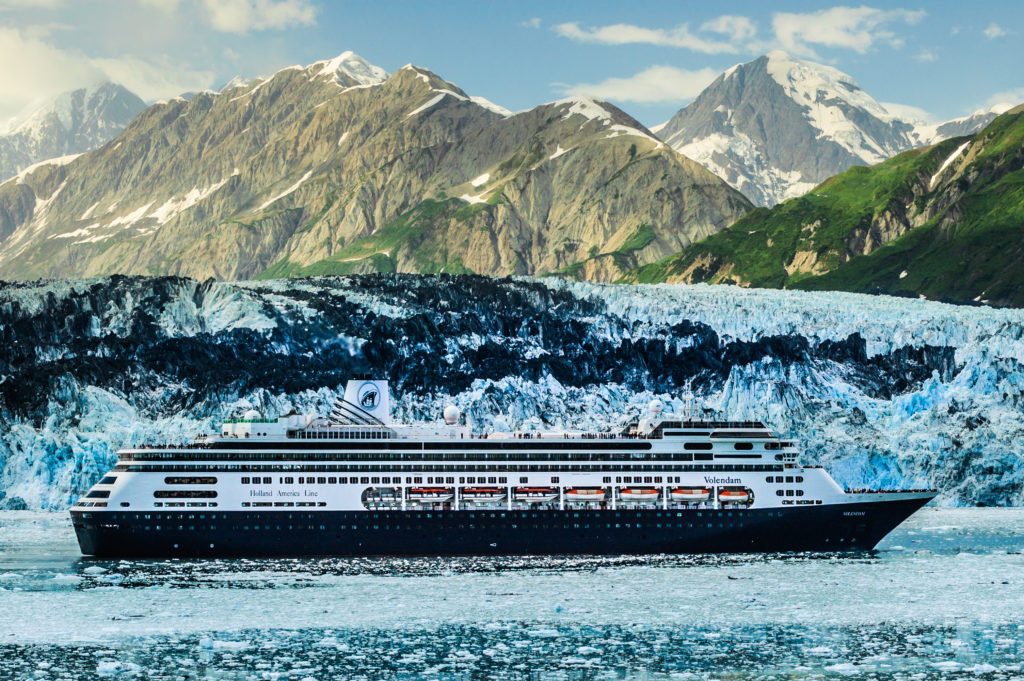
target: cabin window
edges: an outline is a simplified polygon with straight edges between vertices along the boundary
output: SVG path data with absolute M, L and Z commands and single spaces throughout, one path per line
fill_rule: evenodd
M 785 482 L 788 483 L 793 483 L 794 481 L 793 476 L 785 476 Z
M 786 490 L 786 497 L 795 496 L 795 494 L 794 490 L 790 489 L 788 490 Z
M 784 490 L 779 489 L 777 490 L 776 491 L 776 495 L 780 497 L 784 496 Z
M 799 489 L 797 490 L 796 491 L 796 496 L 803 496 L 804 494 L 804 490 L 800 489 Z
M 802 483 L 804 480 L 805 479 L 801 476 L 795 476 L 794 480 L 795 480 L 796 483 Z
M 218 493 L 214 490 L 157 490 L 153 493 L 155 498 L 216 498 Z
M 242 477 L 241 480 L 241 484 L 249 484 L 250 482 L 250 478 L 248 477 Z
M 116 476 L 104 476 L 98 484 L 105 485 L 113 485 L 116 481 Z
M 713 447 L 712 443 L 708 442 L 686 442 L 683 449 L 692 451 L 701 450 L 711 450 Z
M 734 449 L 739 451 L 752 450 L 753 448 L 753 444 L 748 442 L 738 442 L 734 444 Z
M 92 490 L 86 494 L 86 498 L 109 498 L 111 492 L 107 490 Z

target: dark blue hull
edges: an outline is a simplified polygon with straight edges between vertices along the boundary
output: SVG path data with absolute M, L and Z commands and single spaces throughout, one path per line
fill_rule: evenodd
M 71 511 L 82 554 L 99 557 L 258 557 L 291 556 L 428 556 L 561 554 L 727 553 L 868 550 L 931 498 L 916 495 L 912 498 L 865 503 L 736 510 L 599 510 L 390 512 L 378 511 L 319 511 L 297 512 L 257 511 L 210 512 L 202 511 Z

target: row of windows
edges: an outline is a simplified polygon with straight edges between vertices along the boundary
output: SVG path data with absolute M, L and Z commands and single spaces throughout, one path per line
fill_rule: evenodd
M 765 478 L 767 483 L 802 483 L 804 480 L 803 476 L 769 476 Z
M 514 452 L 507 453 L 471 452 L 461 453 L 443 452 L 275 452 L 248 452 L 189 451 L 183 452 L 152 450 L 140 453 L 120 453 L 120 461 L 219 461 L 230 460 L 263 461 L 466 461 L 474 462 L 507 461 L 546 461 L 555 460 L 588 461 L 678 461 L 711 460 L 715 457 L 711 453 L 643 452 Z M 754 459 L 762 455 L 752 455 Z
M 362 518 L 377 520 L 410 520 L 458 517 L 462 519 L 506 518 L 518 519 L 557 517 L 570 517 L 570 512 L 555 511 L 545 512 L 522 510 L 495 510 L 491 511 L 442 511 L 348 512 Z M 103 521 L 112 520 L 179 520 L 234 519 L 241 515 L 240 521 L 247 522 L 263 520 L 267 516 L 259 513 L 167 513 L 116 512 L 102 515 Z M 641 512 L 645 518 L 700 517 L 718 518 L 749 515 L 748 511 L 706 509 L 673 511 L 652 510 Z M 634 512 L 619 510 L 572 511 L 571 518 L 629 518 Z M 307 513 L 281 513 L 279 517 L 283 519 L 303 521 L 322 521 L 323 512 Z M 768 509 L 761 512 L 765 517 L 783 516 L 782 512 Z M 92 514 L 82 513 L 83 519 L 92 519 Z
M 217 483 L 217 477 L 164 477 L 164 483 L 173 485 L 178 484 L 197 484 L 212 485 Z
M 795 490 L 791 489 L 784 490 L 778 489 L 775 494 L 780 497 L 785 496 L 790 497 L 795 496 L 799 497 L 804 495 L 804 490 L 800 489 Z
M 292 477 L 278 477 L 278 484 L 374 484 L 403 484 L 403 478 L 386 476 L 346 477 L 322 476 L 315 477 L 301 476 L 296 479 Z M 682 483 L 681 476 L 615 476 L 614 483 L 647 483 L 651 484 L 664 483 Z M 507 477 L 497 476 L 486 477 L 482 476 L 458 476 L 458 484 L 507 484 Z M 272 476 L 256 477 L 242 476 L 240 480 L 240 484 L 247 485 L 272 484 Z M 425 476 L 426 484 L 455 484 L 455 477 Z M 408 477 L 404 479 L 405 484 L 424 484 L 424 476 Z M 554 476 L 549 479 L 552 484 L 560 483 L 560 477 Z M 612 483 L 612 476 L 606 476 L 602 478 L 603 483 Z M 528 477 L 519 477 L 519 484 L 529 483 Z
M 216 498 L 218 494 L 216 490 L 156 490 L 153 494 L 154 497 L 159 499 L 176 498 Z
M 146 472 L 337 472 L 343 473 L 362 472 L 393 473 L 468 472 L 466 466 L 456 465 L 433 465 L 411 466 L 389 465 L 300 465 L 236 464 L 202 465 L 197 464 L 175 465 L 144 465 L 119 463 L 115 467 L 115 471 Z M 553 472 L 570 473 L 593 472 L 637 472 L 637 465 L 569 465 L 506 465 L 472 466 L 473 472 Z M 684 472 L 772 472 L 785 470 L 782 464 L 693 464 L 695 465 L 656 466 L 658 471 Z

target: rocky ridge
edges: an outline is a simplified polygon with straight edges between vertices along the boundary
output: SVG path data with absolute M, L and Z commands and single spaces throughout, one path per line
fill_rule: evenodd
M 139 97 L 120 85 L 108 82 L 63 93 L 32 112 L 5 132 L 0 134 L 0 181 L 5 180 L 43 161 L 81 153 L 97 148 L 119 134 L 135 116 L 145 108 L 145 104 Z
M 24 278 L 117 273 L 171 274 L 228 279 L 372 271 L 485 273 L 492 275 L 565 273 L 604 281 L 663 257 L 732 223 L 751 207 L 744 197 L 702 167 L 669 148 L 633 119 L 608 103 L 582 98 L 558 101 L 515 114 L 468 94 L 430 71 L 409 65 L 390 75 L 348 52 L 335 59 L 286 69 L 264 79 L 160 103 L 145 110 L 118 137 L 97 150 L 62 163 L 46 164 L 0 185 L 0 278 Z
M 936 125 L 892 113 L 868 94 L 850 76 L 834 68 L 794 58 L 776 50 L 751 62 L 734 66 L 722 74 L 695 99 L 659 128 L 658 135 L 681 153 L 709 168 L 760 206 L 770 206 L 805 193 L 823 181 L 856 165 L 873 165 L 906 150 L 935 143 L 949 137 L 977 132 L 1009 107 L 1002 107 Z

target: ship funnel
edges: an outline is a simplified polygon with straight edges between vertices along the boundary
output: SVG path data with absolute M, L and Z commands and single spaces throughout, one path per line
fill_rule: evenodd
M 332 409 L 331 420 L 336 423 L 343 423 L 365 425 L 390 425 L 390 398 L 387 380 L 348 380 L 343 399 L 337 401 Z

